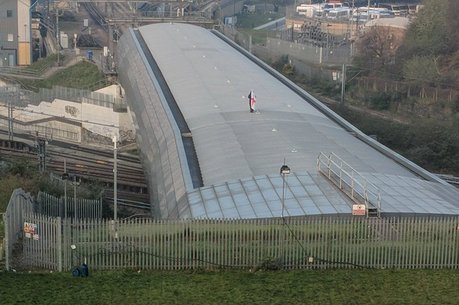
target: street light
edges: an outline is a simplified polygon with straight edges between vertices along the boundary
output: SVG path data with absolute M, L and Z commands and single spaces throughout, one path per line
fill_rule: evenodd
M 74 187 L 74 221 L 76 221 L 78 216 L 77 211 L 77 198 L 76 187 L 80 185 L 81 180 L 79 178 L 78 181 L 76 176 L 73 176 L 73 181 L 71 183 Z
M 284 259 L 285 249 L 285 244 L 286 234 L 285 225 L 286 223 L 284 218 L 285 200 L 285 190 L 286 180 L 285 176 L 290 174 L 290 169 L 285 163 L 285 158 L 284 160 L 284 164 L 281 166 L 280 171 L 280 176 L 281 174 L 283 180 L 282 193 L 281 203 L 282 205 L 282 211 L 281 215 L 283 222 L 283 235 L 281 247 L 281 255 L 282 259 Z
M 282 212 L 281 216 L 283 219 L 284 215 L 285 195 L 285 182 L 286 184 L 285 176 L 289 174 L 290 174 L 290 168 L 285 164 L 284 163 L 280 169 L 280 175 L 282 176 L 283 180 L 282 197 L 281 204 L 282 202 Z
M 114 144 L 114 164 L 113 168 L 114 178 L 114 183 L 113 187 L 114 189 L 114 220 L 116 224 L 117 218 L 117 139 L 115 135 L 112 140 Z
M 69 174 L 67 173 L 66 166 L 66 160 L 64 157 L 64 172 L 61 177 L 61 181 L 62 179 L 64 182 L 64 214 L 66 220 L 67 218 L 67 181 L 69 177 Z

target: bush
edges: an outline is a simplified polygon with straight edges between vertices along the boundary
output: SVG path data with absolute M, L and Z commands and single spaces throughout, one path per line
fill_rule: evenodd
M 272 62 L 272 67 L 278 71 L 282 71 L 283 67 L 289 63 L 288 56 L 289 55 L 282 55 L 282 56 L 273 63 Z
M 402 94 L 399 92 L 367 92 L 364 97 L 364 101 L 366 104 L 370 109 L 379 110 L 389 110 L 393 104 L 400 102 L 402 98 Z
M 294 76 L 295 72 L 294 66 L 290 64 L 285 64 L 283 67 L 282 72 L 284 75 L 289 77 Z
M 281 259 L 280 258 L 268 257 L 261 262 L 259 266 L 257 266 L 256 270 L 271 271 L 277 270 L 281 270 L 283 268 L 283 264 Z

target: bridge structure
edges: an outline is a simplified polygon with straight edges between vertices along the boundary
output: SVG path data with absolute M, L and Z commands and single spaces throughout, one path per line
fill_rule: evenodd
M 336 114 L 307 92 L 216 31 L 188 24 L 160 23 L 132 29 L 124 33 L 118 44 L 117 57 L 119 77 L 137 129 L 137 140 L 151 195 L 152 213 L 159 218 L 219 218 L 223 219 L 322 216 L 347 216 L 360 214 L 369 217 L 386 217 L 392 215 L 459 215 L 459 190 L 369 137 Z M 252 89 L 256 97 L 256 112 L 249 112 L 248 94 Z

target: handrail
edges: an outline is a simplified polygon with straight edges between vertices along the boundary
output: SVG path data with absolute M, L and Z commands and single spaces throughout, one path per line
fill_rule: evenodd
M 374 184 L 370 182 L 351 166 L 334 153 L 331 153 L 327 156 L 321 151 L 317 159 L 317 167 L 318 171 L 323 173 L 330 180 L 336 183 L 340 189 L 343 189 L 343 184 L 347 186 L 350 190 L 348 196 L 353 200 L 357 200 L 357 196 L 362 198 L 367 211 L 369 207 L 375 207 L 379 216 L 381 208 L 381 196 L 380 191 Z M 322 170 L 322 164 L 326 168 Z

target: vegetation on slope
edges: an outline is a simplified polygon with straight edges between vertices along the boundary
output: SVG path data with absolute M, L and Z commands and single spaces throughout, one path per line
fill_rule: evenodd
M 374 304 L 383 305 L 392 304 L 396 305 L 407 304 L 425 305 L 429 304 L 456 305 L 459 298 L 458 272 L 450 270 L 310 270 L 308 271 L 273 272 L 260 272 L 253 273 L 242 271 L 204 272 L 138 272 L 127 271 L 90 273 L 89 278 L 72 278 L 70 273 L 38 274 L 0 273 L 0 292 L 3 304 L 142 304 L 299 304 Z
M 23 84 L 26 88 L 38 89 L 36 88 L 50 88 L 53 86 L 60 86 L 74 88 L 94 90 L 94 89 L 98 89 L 106 85 L 106 79 L 103 73 L 99 71 L 98 67 L 94 64 L 85 60 L 84 60 L 76 64 L 60 70 L 53 74 L 49 78 L 34 80 L 36 79 L 21 79 L 19 83 Z

